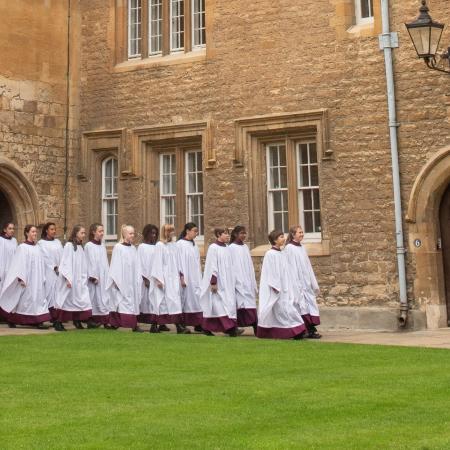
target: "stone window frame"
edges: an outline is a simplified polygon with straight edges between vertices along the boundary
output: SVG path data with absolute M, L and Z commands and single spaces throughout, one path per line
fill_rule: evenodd
M 81 151 L 77 177 L 81 183 L 87 183 L 84 200 L 85 207 L 88 212 L 87 218 L 87 222 L 91 223 L 98 222 L 103 222 L 102 193 L 102 182 L 103 184 L 102 170 L 103 162 L 110 158 L 115 158 L 118 162 L 118 192 L 120 197 L 120 180 L 128 174 L 124 169 L 126 166 L 126 128 L 94 131 L 89 131 L 82 133 L 81 146 Z M 120 201 L 118 201 L 118 223 L 120 223 L 121 213 Z M 110 245 L 116 243 L 111 241 Z
M 179 151 L 202 150 L 202 164 L 203 174 L 216 166 L 216 151 L 214 147 L 214 123 L 210 120 L 203 121 L 183 122 L 178 124 L 158 125 L 135 128 L 129 131 L 131 154 L 128 160 L 128 169 L 124 172 L 127 176 L 142 177 L 144 181 L 145 190 L 148 194 L 143 205 L 144 221 L 151 223 L 159 223 L 160 217 L 159 194 L 159 153 L 170 149 L 179 148 Z M 177 169 L 177 173 L 184 173 L 184 161 L 179 157 L 176 164 L 183 164 Z M 181 209 L 177 216 L 185 218 L 185 209 Z M 199 249 L 203 252 L 203 241 L 199 239 Z M 183 190 L 177 195 L 184 195 Z M 183 226 L 182 219 L 179 223 Z M 158 207 L 154 207 L 155 203 Z
M 116 67 L 120 70 L 132 70 L 133 66 L 145 64 L 169 64 L 180 61 L 185 62 L 193 60 L 203 60 L 206 55 L 206 45 L 194 45 L 194 31 L 193 20 L 194 12 L 193 8 L 194 4 L 194 0 L 184 0 L 184 48 L 179 50 L 171 50 L 171 43 L 172 39 L 171 32 L 171 0 L 162 0 L 162 14 L 163 18 L 162 22 L 162 48 L 161 53 L 150 54 L 150 0 L 141 0 L 141 46 L 139 55 L 133 55 L 130 57 L 128 52 L 129 42 L 128 17 L 129 17 L 129 0 L 115 0 L 115 59 Z M 208 0 L 205 3 L 205 26 L 206 30 L 205 37 L 207 43 L 209 41 L 208 22 L 209 9 Z M 189 14 L 185 13 L 189 10 Z
M 374 9 L 373 0 L 354 0 L 354 7 L 355 19 L 356 25 L 362 25 L 373 24 L 374 22 Z M 362 16 L 362 7 L 361 3 L 362 1 L 366 2 L 366 5 L 369 11 L 369 16 L 365 17 Z
M 322 165 L 333 158 L 333 152 L 330 146 L 327 109 L 316 110 L 240 118 L 235 121 L 236 144 L 234 162 L 236 167 L 243 167 L 247 173 L 249 194 L 249 228 L 250 246 L 254 247 L 251 255 L 262 256 L 269 247 L 267 240 L 268 228 L 267 178 L 265 148 L 267 144 L 285 140 L 287 145 L 295 150 L 296 143 L 316 141 L 319 166 L 319 179 L 324 179 L 321 175 Z M 322 256 L 330 254 L 330 242 L 326 216 L 323 199 L 321 197 L 321 216 L 322 236 L 321 240 L 314 239 L 305 243 L 311 256 Z M 293 218 L 298 210 L 297 195 L 291 195 L 289 200 L 290 221 L 299 222 L 299 215 Z M 295 171 L 291 171 L 289 182 L 289 191 L 297 193 L 297 180 L 292 176 Z M 291 151 L 289 156 L 293 159 L 295 151 Z M 288 164 L 293 164 L 292 159 Z

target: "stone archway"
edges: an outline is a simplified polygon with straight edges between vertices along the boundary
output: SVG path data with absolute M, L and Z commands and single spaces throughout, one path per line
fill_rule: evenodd
M 37 225 L 42 222 L 39 210 L 38 198 L 36 192 L 31 184 L 21 170 L 18 165 L 4 157 L 0 157 L 0 192 L 8 205 L 14 222 L 16 223 L 18 230 L 17 234 L 20 241 L 21 232 L 26 224 L 31 223 Z
M 432 156 L 422 169 L 415 181 L 409 200 L 407 217 L 409 236 L 409 250 L 413 258 L 415 268 L 414 279 L 414 294 L 416 300 L 426 312 L 427 322 L 427 327 L 433 329 L 447 326 L 447 312 L 442 251 L 439 244 L 441 235 L 439 220 L 439 211 L 443 195 L 450 183 L 450 146 L 442 149 Z

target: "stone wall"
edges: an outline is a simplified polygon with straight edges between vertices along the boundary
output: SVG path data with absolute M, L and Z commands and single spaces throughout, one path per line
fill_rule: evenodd
M 14 217 L 20 228 L 30 221 L 41 223 L 48 220 L 56 221 L 62 234 L 64 206 L 65 152 L 67 48 L 67 3 L 57 0 L 16 1 L 0 0 L 0 15 L 3 24 L 0 28 L 0 156 L 2 162 L 0 172 L 0 190 L 4 191 L 13 209 Z M 73 68 L 71 96 L 73 100 L 69 126 L 72 133 L 69 137 L 70 146 L 78 145 L 77 125 L 78 121 L 76 92 L 78 88 L 78 68 L 77 57 L 78 51 L 75 46 L 72 54 Z M 19 192 L 14 192 L 13 171 L 23 182 L 19 190 L 27 191 L 32 202 L 21 201 Z M 76 1 L 74 5 L 74 30 L 76 30 Z M 69 184 L 73 185 L 74 178 L 70 177 Z M 20 239 L 23 233 L 19 230 Z
M 81 0 L 83 31 L 82 35 L 81 94 L 81 131 L 128 129 L 130 134 L 133 128 L 207 120 L 214 124 L 215 167 L 205 171 L 205 220 L 208 231 L 218 224 L 249 224 L 249 177 L 247 161 L 239 168 L 233 162 L 236 143 L 234 120 L 244 117 L 322 109 L 328 109 L 330 141 L 334 157 L 322 163 L 320 171 L 322 214 L 330 243 L 330 250 L 312 258 L 322 289 L 322 307 L 349 306 L 397 310 L 398 298 L 391 167 L 383 53 L 378 48 L 379 16 L 372 29 L 349 29 L 349 0 L 306 0 L 302 2 L 262 0 L 247 2 L 232 0 L 225 2 L 207 0 L 207 49 L 204 58 L 155 63 L 115 65 L 116 45 L 115 5 L 122 5 L 123 1 Z M 430 71 L 417 59 L 403 24 L 417 16 L 418 4 L 416 0 L 392 1 L 392 29 L 400 34 L 400 47 L 395 54 L 402 194 L 405 210 L 415 178 L 429 157 L 449 142 L 448 77 Z M 141 228 L 149 219 L 146 215 L 146 171 L 139 176 L 123 173 L 119 184 L 120 222 L 130 222 Z M 430 5 L 435 18 L 450 24 L 450 6 L 446 0 L 434 0 Z M 415 260 L 408 254 L 409 297 L 413 308 L 423 309 L 414 292 Z M 98 220 L 81 202 L 88 189 L 88 183 L 82 182 L 79 208 L 84 221 Z M 121 150 L 126 155 L 132 152 L 132 140 L 128 139 Z M 450 35 L 447 31 L 444 41 L 450 41 Z

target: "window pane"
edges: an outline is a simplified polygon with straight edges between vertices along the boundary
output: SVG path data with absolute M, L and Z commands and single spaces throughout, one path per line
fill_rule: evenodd
M 271 167 L 276 167 L 279 165 L 278 154 L 278 147 L 276 146 L 271 146 L 269 147 L 270 157 L 270 163 Z
M 317 150 L 316 145 L 315 143 L 311 143 L 310 145 L 309 143 L 309 162 L 312 164 L 317 163 Z
M 321 232 L 321 223 L 320 212 L 318 211 L 314 213 L 314 232 Z
M 111 159 L 110 159 L 105 162 L 105 177 L 112 177 L 113 164 L 113 160 Z
M 202 172 L 199 172 L 197 176 L 197 186 L 198 192 L 203 192 L 203 179 Z
M 171 50 L 182 50 L 184 47 L 184 0 L 171 0 Z
M 301 144 L 300 147 L 300 164 L 308 164 L 308 145 L 306 144 Z
M 314 232 L 313 223 L 313 213 L 311 212 L 304 212 L 304 229 L 305 233 L 309 233 Z
M 149 52 L 151 55 L 160 54 L 162 50 L 162 0 L 150 0 L 150 10 L 149 8 L 150 16 L 149 22 L 150 24 L 150 41 Z
M 285 145 L 280 145 L 279 148 L 279 156 L 280 166 L 286 166 L 286 149 Z
M 319 191 L 318 189 L 314 189 L 313 192 L 313 196 L 314 208 L 312 209 L 319 210 L 320 210 L 320 198 Z
M 373 16 L 373 0 L 359 0 L 361 5 L 361 18 L 368 18 Z
M 301 186 L 308 186 L 310 185 L 309 180 L 309 172 L 308 167 L 306 164 L 305 166 L 301 166 L 300 171 L 301 169 Z
M 308 190 L 304 190 L 303 193 L 303 206 L 304 210 L 311 210 L 313 209 L 312 196 L 312 191 Z
M 188 192 L 191 193 L 197 192 L 196 183 L 196 175 L 191 173 L 191 174 L 188 175 Z
M 141 29 L 141 0 L 129 0 L 128 5 L 128 53 L 129 57 L 135 57 L 140 55 Z
M 311 179 L 311 186 L 317 186 L 319 185 L 318 170 L 318 166 L 316 165 L 314 165 L 310 167 Z
M 273 210 L 276 211 L 282 211 L 283 209 L 282 191 L 276 191 L 274 192 L 273 193 Z
M 192 43 L 193 47 L 198 47 L 206 45 L 205 32 L 205 0 L 193 0 L 193 6 L 192 10 L 193 20 L 192 19 L 193 27 L 193 41 Z

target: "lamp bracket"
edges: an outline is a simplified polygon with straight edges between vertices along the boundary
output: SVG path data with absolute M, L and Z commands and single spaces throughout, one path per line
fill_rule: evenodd
M 380 50 L 383 50 L 387 48 L 398 48 L 399 46 L 399 40 L 398 33 L 396 32 L 393 32 L 389 33 L 379 34 L 379 46 Z

